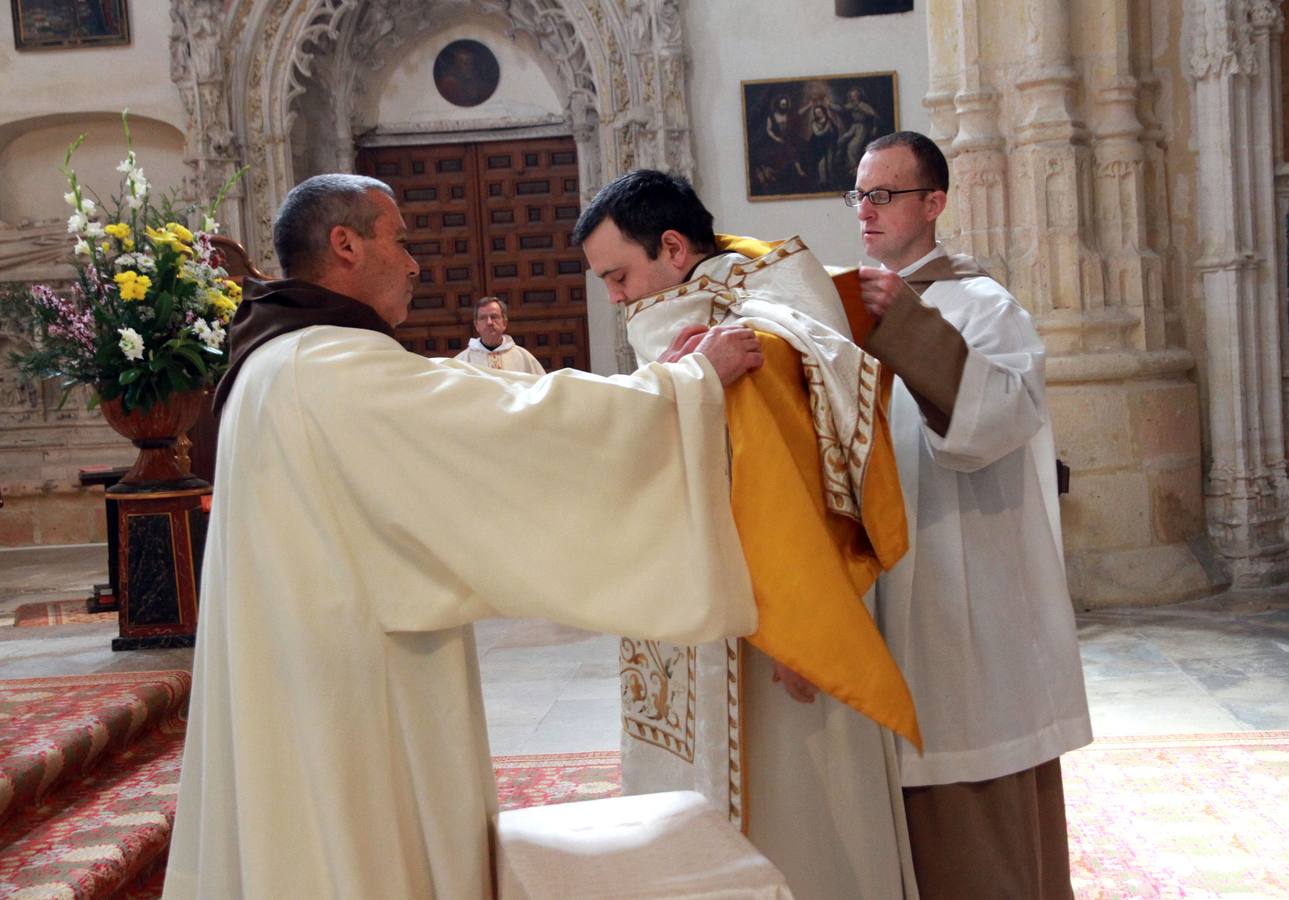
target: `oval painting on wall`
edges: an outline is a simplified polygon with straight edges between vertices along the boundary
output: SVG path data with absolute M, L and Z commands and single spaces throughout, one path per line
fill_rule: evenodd
M 488 99 L 495 91 L 499 81 L 500 67 L 497 59 L 490 49 L 478 41 L 467 39 L 452 41 L 438 55 L 434 63 L 433 76 L 437 88 L 442 96 L 454 105 L 465 107 L 476 106 Z

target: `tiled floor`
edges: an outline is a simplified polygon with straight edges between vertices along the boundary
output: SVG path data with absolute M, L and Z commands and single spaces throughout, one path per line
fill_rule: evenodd
M 1079 632 L 1095 734 L 1099 736 L 1289 729 L 1289 586 L 1271 590 L 1231 593 L 1172 607 L 1095 612 L 1079 615 Z M 489 733 L 495 754 L 578 752 L 617 748 L 619 724 L 616 637 L 591 634 L 545 622 L 489 620 L 476 626 Z M 25 629 L 0 626 L 0 678 L 136 669 L 171 668 L 190 665 L 191 650 L 112 652 L 113 623 Z M 0 550 L 0 624 L 22 603 L 87 594 L 91 583 L 104 580 L 105 549 L 100 545 L 34 550 Z

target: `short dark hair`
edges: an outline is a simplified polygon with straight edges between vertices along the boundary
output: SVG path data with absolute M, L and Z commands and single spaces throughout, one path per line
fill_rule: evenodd
M 875 139 L 865 147 L 865 154 L 900 146 L 908 147 L 917 161 L 921 176 L 928 186 L 947 192 L 949 188 L 949 168 L 946 158 L 935 142 L 925 135 L 911 131 L 899 131 Z
M 503 318 L 508 319 L 508 304 L 498 296 L 486 296 L 479 299 L 474 305 L 473 318 L 477 320 L 481 309 L 486 305 L 497 304 L 502 312 Z
M 680 176 L 649 169 L 640 169 L 622 175 L 601 189 L 580 216 L 572 232 L 573 244 L 579 244 L 607 218 L 612 220 L 625 237 L 641 245 L 650 260 L 658 257 L 661 236 L 664 231 L 675 230 L 687 238 L 698 253 L 715 251 L 715 235 L 713 229 L 713 217 L 698 197 L 689 181 Z
M 275 250 L 286 277 L 317 277 L 318 268 L 329 245 L 330 233 L 335 226 L 340 225 L 351 228 L 364 237 L 373 238 L 375 222 L 381 210 L 369 197 L 369 191 L 380 191 L 394 199 L 395 193 L 385 182 L 366 176 L 342 173 L 316 175 L 295 186 L 287 195 L 278 210 L 273 223 L 273 238 Z

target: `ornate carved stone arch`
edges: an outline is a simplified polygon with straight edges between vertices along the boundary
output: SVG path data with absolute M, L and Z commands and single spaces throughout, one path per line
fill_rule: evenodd
M 509 32 L 529 34 L 557 65 L 565 107 L 565 120 L 579 147 L 582 191 L 588 197 L 608 180 L 634 167 L 652 166 L 692 175 L 689 116 L 684 88 L 683 35 L 677 0 L 392 0 L 234 0 L 226 16 L 233 128 L 252 168 L 246 190 L 244 239 L 257 265 L 273 267 L 271 227 L 273 213 L 288 189 L 304 174 L 293 169 L 291 135 L 296 116 L 311 97 L 321 96 L 334 105 L 337 166 L 352 166 L 352 100 L 366 88 L 363 73 L 371 67 L 355 63 L 439 26 L 444 14 L 467 7 L 504 18 Z

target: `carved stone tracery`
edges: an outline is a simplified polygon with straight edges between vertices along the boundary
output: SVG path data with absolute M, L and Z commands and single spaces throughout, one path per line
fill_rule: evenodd
M 318 133 L 309 137 L 327 146 L 309 151 L 332 167 L 352 166 L 356 100 L 371 88 L 366 79 L 380 58 L 443 25 L 452 10 L 468 9 L 499 18 L 509 35 L 527 34 L 555 66 L 565 100 L 565 123 L 578 142 L 582 189 L 587 199 L 606 181 L 635 166 L 652 165 L 692 175 L 688 112 L 683 83 L 681 16 L 674 0 L 500 0 L 417 2 L 409 0 L 233 0 L 230 42 L 238 44 L 243 67 L 233 80 L 244 87 L 244 100 L 232 110 L 252 168 L 247 200 L 248 231 L 244 237 L 257 263 L 271 268 L 271 214 L 292 182 L 311 173 L 296 171 L 291 135 L 303 110 Z
M 222 0 L 173 0 L 171 7 L 171 77 L 181 97 L 186 114 L 185 161 L 192 170 L 182 191 L 189 200 L 209 202 L 237 169 L 240 154 L 232 124 L 228 92 L 226 56 L 223 29 L 224 18 Z M 239 186 L 230 193 L 232 200 L 221 213 L 222 222 L 233 233 L 240 232 Z

